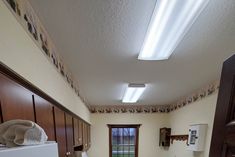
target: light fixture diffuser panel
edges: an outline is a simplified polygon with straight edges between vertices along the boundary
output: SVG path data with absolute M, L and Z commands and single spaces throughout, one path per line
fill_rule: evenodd
M 129 84 L 125 92 L 124 96 L 122 100 L 123 103 L 136 103 L 140 97 L 143 93 L 145 89 L 145 85 L 143 84 Z
M 204 8 L 208 4 L 209 0 L 157 0 L 157 2 L 146 34 L 144 42 L 139 55 L 137 59 L 144 60 L 165 60 L 169 58 L 184 36 L 193 24 Z

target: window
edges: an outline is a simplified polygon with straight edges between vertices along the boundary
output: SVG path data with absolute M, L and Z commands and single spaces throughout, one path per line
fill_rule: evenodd
M 109 151 L 110 157 L 138 157 L 138 139 L 139 129 L 140 125 L 108 125 L 109 129 Z

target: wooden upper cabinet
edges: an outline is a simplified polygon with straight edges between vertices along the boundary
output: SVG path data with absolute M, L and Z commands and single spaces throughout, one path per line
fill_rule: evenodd
M 74 140 L 73 135 L 73 121 L 72 116 L 66 113 L 65 114 L 66 131 L 66 138 L 67 150 L 66 155 L 69 157 L 70 157 L 74 156 L 73 145 Z
M 59 157 L 73 157 L 74 153 L 73 149 L 74 145 L 83 145 L 86 151 L 90 146 L 90 130 L 89 125 L 84 122 L 76 116 L 72 117 L 73 114 L 69 114 L 64 112 L 65 108 L 60 108 L 56 106 L 62 106 L 49 97 L 44 93 L 20 77 L 10 72 L 5 75 L 5 71 L 0 71 L 0 123 L 10 120 L 15 119 L 21 119 L 34 121 L 44 129 L 50 141 L 57 141 L 59 153 Z M 34 93 L 27 89 L 29 89 L 36 92 Z M 56 104 L 51 104 L 50 102 L 54 102 Z M 43 97 L 47 97 L 47 100 L 43 98 Z M 21 86 L 24 85 L 25 87 Z M 41 95 L 42 97 L 38 96 Z
M 56 136 L 56 140 L 58 144 L 59 153 L 59 157 L 66 157 L 66 138 L 65 121 L 65 116 L 63 111 L 56 107 L 53 107 L 54 111 L 54 115 Z
M 83 122 L 83 144 L 84 150 L 87 150 L 88 148 L 88 137 L 87 139 L 88 135 L 88 129 L 87 124 Z
M 42 98 L 36 95 L 34 95 L 35 113 L 36 123 L 42 127 L 45 131 L 48 137 L 48 140 L 53 141 L 55 141 L 55 131 L 54 122 L 53 111 L 53 107 L 49 102 Z
M 88 138 L 87 136 L 88 142 L 88 150 L 91 146 L 91 126 L 90 125 L 86 126 L 88 127 L 88 131 L 86 132 L 88 132 L 87 134 Z
M 78 119 L 77 118 L 73 118 L 73 127 L 74 141 L 74 145 L 77 146 L 79 145 L 79 134 L 78 123 Z
M 0 123 L 4 122 L 1 120 L 3 119 L 2 115 L 1 104 L 1 99 L 0 102 Z
M 83 143 L 83 124 L 82 120 L 79 119 L 78 122 L 78 145 L 82 145 Z
M 83 145 L 83 137 L 84 139 L 83 134 L 83 128 L 84 124 L 83 126 L 83 121 L 77 118 L 73 118 L 74 133 L 74 145 L 79 146 L 79 145 Z
M 2 74 L 0 72 L 0 97 L 2 112 L 3 122 L 14 119 L 21 119 L 35 121 L 34 114 L 34 110 L 32 98 L 32 93 L 28 90 L 23 87 L 12 80 L 11 80 Z

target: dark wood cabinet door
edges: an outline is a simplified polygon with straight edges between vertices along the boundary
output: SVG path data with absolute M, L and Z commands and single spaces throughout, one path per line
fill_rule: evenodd
M 218 97 L 216 110 L 214 122 L 213 132 L 209 157 L 231 157 L 235 156 L 235 55 L 233 55 L 233 56 L 224 62 L 223 67 L 221 78 L 219 93 Z
M 2 113 L 3 121 L 6 121 L 14 119 L 21 119 L 35 121 L 34 115 L 34 111 L 32 97 L 32 93 L 28 90 L 23 87 L 12 80 L 11 80 L 2 74 L 0 72 L 0 96 Z
M 88 150 L 91 146 L 91 126 L 90 125 L 86 126 L 88 127 L 87 132 L 88 146 Z
M 67 151 L 66 155 L 70 157 L 74 156 L 73 145 L 74 138 L 73 137 L 73 123 L 72 116 L 66 113 L 65 113 L 66 129 L 66 137 Z
M 54 115 L 56 136 L 56 140 L 58 144 L 59 153 L 59 157 L 66 157 L 66 138 L 65 121 L 65 115 L 63 111 L 58 108 L 54 106 L 53 108 L 54 110 Z
M 83 143 L 83 124 L 82 120 L 79 119 L 78 122 L 78 130 L 79 140 L 78 138 L 79 142 L 78 145 L 82 145 Z
M 79 145 L 79 134 L 78 123 L 78 119 L 77 118 L 73 118 L 73 127 L 74 131 L 73 129 L 74 137 L 74 145 L 77 146 Z
M 1 99 L 0 102 L 0 123 L 4 122 L 3 121 L 2 112 L 1 103 Z
M 87 133 L 87 124 L 83 122 L 83 144 L 84 150 L 87 150 L 88 146 Z
M 36 123 L 42 127 L 45 131 L 48 137 L 48 140 L 53 141 L 55 141 L 55 131 L 54 122 L 53 111 L 53 107 L 49 102 L 42 98 L 36 95 L 34 95 L 35 113 L 35 118 Z

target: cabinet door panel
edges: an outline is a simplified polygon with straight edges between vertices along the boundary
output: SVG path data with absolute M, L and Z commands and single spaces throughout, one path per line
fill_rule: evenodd
M 65 121 L 65 116 L 63 111 L 56 107 L 54 107 L 54 116 L 56 132 L 56 140 L 58 144 L 59 153 L 59 157 L 65 157 L 66 155 L 66 138 Z
M 34 95 L 35 112 L 36 122 L 39 125 L 44 129 L 48 137 L 48 140 L 53 141 L 55 141 L 55 129 L 54 124 L 53 111 L 53 107 L 49 102 L 42 98 L 36 95 Z
M 3 120 L 2 114 L 1 101 L 0 99 L 0 123 L 4 122 L 3 121 L 2 118 Z
M 74 144 L 75 146 L 79 145 L 79 136 L 78 123 L 78 119 L 77 118 L 73 118 L 73 127 L 74 131 L 73 129 L 74 137 Z
M 87 124 L 83 122 L 83 145 L 85 150 L 87 150 L 88 146 L 87 140 L 88 142 L 87 137 Z
M 88 125 L 88 150 L 91 146 L 91 127 L 92 126 Z
M 65 113 L 66 129 L 66 135 L 67 149 L 67 153 L 71 155 L 68 155 L 69 157 L 74 155 L 73 148 L 73 140 L 74 142 L 73 133 L 73 125 L 72 116 L 68 114 Z
M 32 97 L 32 93 L 20 85 L 13 81 L 8 78 L 2 74 L 0 74 L 0 96 L 2 112 L 3 121 L 6 121 L 14 119 L 23 119 L 28 120 L 35 121 L 34 116 L 34 111 Z
M 78 123 L 78 129 L 79 141 L 78 145 L 82 145 L 83 143 L 83 123 L 79 118 Z

